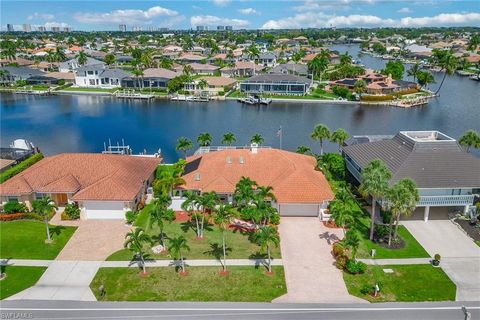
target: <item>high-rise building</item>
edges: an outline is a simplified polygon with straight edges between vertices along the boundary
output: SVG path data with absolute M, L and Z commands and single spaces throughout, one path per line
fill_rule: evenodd
M 65 32 L 71 32 L 72 30 L 72 28 L 70 27 L 64 27 L 63 30 Z
M 161 32 L 168 32 L 169 30 L 170 29 L 166 27 L 162 27 L 158 30 Z
M 36 28 L 38 32 L 45 32 L 46 31 L 46 27 L 44 26 L 37 26 L 37 28 Z
M 7 24 L 7 31 L 11 32 L 15 30 L 14 29 L 13 24 Z
M 233 29 L 233 26 L 225 26 L 225 30 L 230 31 L 234 30 Z
M 196 30 L 199 31 L 204 31 L 205 29 L 205 27 L 203 26 L 196 26 Z
M 225 26 L 219 26 L 221 25 L 217 26 L 217 31 L 221 31 L 225 30 Z
M 133 32 L 137 32 L 142 31 L 142 28 L 139 26 L 133 26 L 132 29 Z
M 54 32 L 60 32 L 60 27 L 51 27 L 51 31 Z
M 157 31 L 157 28 L 154 26 L 149 26 L 148 29 L 149 32 L 152 32 Z
M 121 32 L 125 32 L 127 31 L 127 27 L 126 24 L 120 24 L 119 27 L 119 31 Z
M 29 24 L 24 24 L 23 23 L 22 28 L 24 32 L 31 32 L 31 25 Z

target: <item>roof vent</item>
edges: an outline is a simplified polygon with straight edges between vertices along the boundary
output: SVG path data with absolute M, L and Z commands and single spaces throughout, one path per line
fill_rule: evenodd
M 232 159 L 231 156 L 227 156 L 226 158 L 226 162 L 227 164 L 231 164 L 232 163 Z
M 240 164 L 244 164 L 245 162 L 245 160 L 243 156 L 240 156 L 239 158 L 239 162 Z
M 195 176 L 195 181 L 200 181 L 201 175 L 200 173 L 196 173 Z

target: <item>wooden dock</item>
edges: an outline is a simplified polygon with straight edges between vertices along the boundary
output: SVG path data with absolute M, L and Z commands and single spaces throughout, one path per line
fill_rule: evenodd
M 147 100 L 152 99 L 156 96 L 152 94 L 146 94 L 138 93 L 132 90 L 120 90 L 122 91 L 117 91 L 113 94 L 118 98 L 129 99 L 142 99 Z

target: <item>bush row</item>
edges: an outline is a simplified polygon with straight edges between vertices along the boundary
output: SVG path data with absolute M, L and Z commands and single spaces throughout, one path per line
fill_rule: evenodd
M 361 101 L 370 101 L 374 102 L 381 101 L 389 101 L 394 99 L 395 97 L 392 95 L 388 94 L 386 95 L 367 95 L 361 96 Z
M 365 263 L 351 259 L 347 255 L 343 246 L 341 242 L 336 242 L 333 246 L 332 252 L 335 258 L 336 262 L 336 267 L 342 270 L 344 270 L 351 274 L 363 274 L 366 270 L 367 266 Z
M 39 161 L 44 157 L 42 153 L 38 153 L 31 156 L 25 160 L 14 166 L 1 173 L 0 174 L 0 183 L 2 183 L 21 172 L 34 164 Z

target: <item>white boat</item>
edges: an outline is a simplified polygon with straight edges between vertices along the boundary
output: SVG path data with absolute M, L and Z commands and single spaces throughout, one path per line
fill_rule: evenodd
M 15 139 L 10 145 L 11 148 L 19 149 L 23 150 L 30 151 L 35 149 L 35 146 L 30 142 L 24 139 Z
M 271 103 L 273 99 L 269 98 L 263 98 L 255 95 L 253 96 L 249 96 L 245 98 L 241 98 L 237 99 L 238 102 L 247 104 L 252 105 L 262 104 L 267 105 Z

